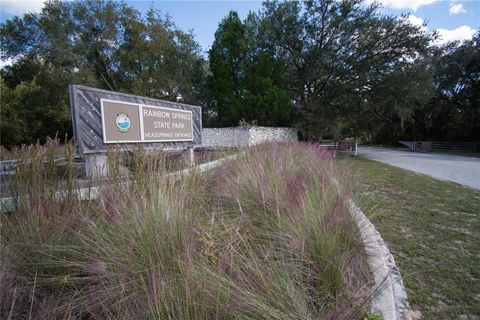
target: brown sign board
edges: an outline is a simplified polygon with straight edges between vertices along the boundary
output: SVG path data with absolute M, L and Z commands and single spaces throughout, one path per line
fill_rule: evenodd
M 175 109 L 155 106 L 118 101 L 106 99 L 102 99 L 101 104 L 103 135 L 103 139 L 104 143 L 128 143 L 151 142 L 192 141 L 193 141 L 193 130 L 192 111 Z
M 202 131 L 202 111 L 200 107 L 179 102 L 175 102 L 111 91 L 78 85 L 70 85 L 70 102 L 74 136 L 79 154 L 107 152 L 109 144 L 120 144 L 122 150 L 130 150 L 140 145 L 145 148 L 180 149 L 201 145 Z

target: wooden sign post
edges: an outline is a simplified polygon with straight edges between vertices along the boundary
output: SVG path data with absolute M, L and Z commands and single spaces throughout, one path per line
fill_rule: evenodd
M 171 149 L 184 150 L 193 163 L 193 148 L 201 143 L 202 122 L 201 115 L 201 108 L 196 106 L 133 95 L 77 85 L 69 85 L 71 111 L 75 141 L 80 155 L 85 157 L 87 176 L 106 175 L 106 152 L 109 145 L 116 144 L 121 151 L 127 151 L 139 146 L 145 148 Z

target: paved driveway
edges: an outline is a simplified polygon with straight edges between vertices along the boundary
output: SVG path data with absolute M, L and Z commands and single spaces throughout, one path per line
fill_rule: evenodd
M 359 156 L 382 162 L 405 169 L 428 175 L 438 179 L 447 180 L 476 189 L 480 189 L 480 158 L 469 157 L 435 153 L 421 153 L 388 148 L 359 146 L 358 151 Z

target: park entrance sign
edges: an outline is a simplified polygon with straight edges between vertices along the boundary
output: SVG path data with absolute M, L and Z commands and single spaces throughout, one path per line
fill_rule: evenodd
M 123 149 L 129 149 L 134 146 L 141 146 L 147 148 L 172 149 L 184 149 L 201 144 L 201 134 L 202 130 L 201 117 L 201 108 L 196 106 L 133 95 L 77 85 L 69 85 L 70 101 L 74 135 L 78 150 L 81 155 L 93 153 L 97 154 L 106 152 L 109 144 L 117 144 Z
M 192 111 L 129 103 L 118 101 L 101 99 L 101 108 L 103 135 L 103 143 L 167 142 L 176 141 L 193 141 L 193 130 Z
M 85 168 L 87 177 L 104 176 L 108 173 L 108 165 L 106 153 L 109 145 L 116 144 L 115 150 L 127 151 L 140 147 L 148 149 L 177 150 L 182 150 L 183 157 L 188 163 L 194 164 L 193 147 L 201 144 L 202 127 L 201 108 L 196 106 L 133 95 L 77 85 L 70 85 L 69 89 L 72 121 L 75 141 L 79 155 L 85 159 Z

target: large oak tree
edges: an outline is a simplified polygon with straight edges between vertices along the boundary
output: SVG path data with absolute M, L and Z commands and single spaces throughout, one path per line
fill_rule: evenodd
M 180 31 L 169 18 L 152 9 L 144 15 L 126 4 L 108 0 L 85 0 L 72 2 L 48 1 L 40 13 L 30 13 L 7 21 L 0 26 L 0 38 L 1 58 L 13 60 L 13 64 L 2 69 L 2 92 L 9 92 L 2 100 L 2 113 L 2 123 L 16 123 L 25 125 L 2 126 L 2 145 L 12 145 L 21 142 L 31 142 L 58 134 L 62 137 L 70 128 L 68 92 L 68 84 L 73 83 L 95 86 L 101 88 L 172 100 L 180 100 L 190 103 L 197 103 L 197 97 L 201 98 L 200 86 L 205 70 L 205 63 L 199 46 L 195 41 L 192 34 Z
M 386 16 L 378 14 L 377 5 L 367 5 L 359 0 L 343 0 L 339 1 L 319 0 L 310 0 L 301 2 L 266 2 L 263 14 L 270 44 L 275 50 L 275 56 L 283 60 L 286 72 L 285 77 L 289 79 L 289 89 L 295 93 L 295 106 L 302 119 L 300 124 L 305 132 L 312 137 L 320 137 L 326 134 L 346 134 L 355 135 L 371 129 L 372 124 L 391 123 L 390 119 L 396 119 L 395 125 L 404 129 L 406 122 L 410 120 L 416 105 L 426 101 L 431 83 L 421 69 L 416 68 L 416 63 L 427 54 L 431 37 L 423 31 L 421 27 L 410 24 L 405 17 Z M 405 88 L 399 95 L 396 88 Z M 386 81 L 390 82 L 390 86 L 385 86 Z M 381 109 L 380 113 L 375 111 Z

